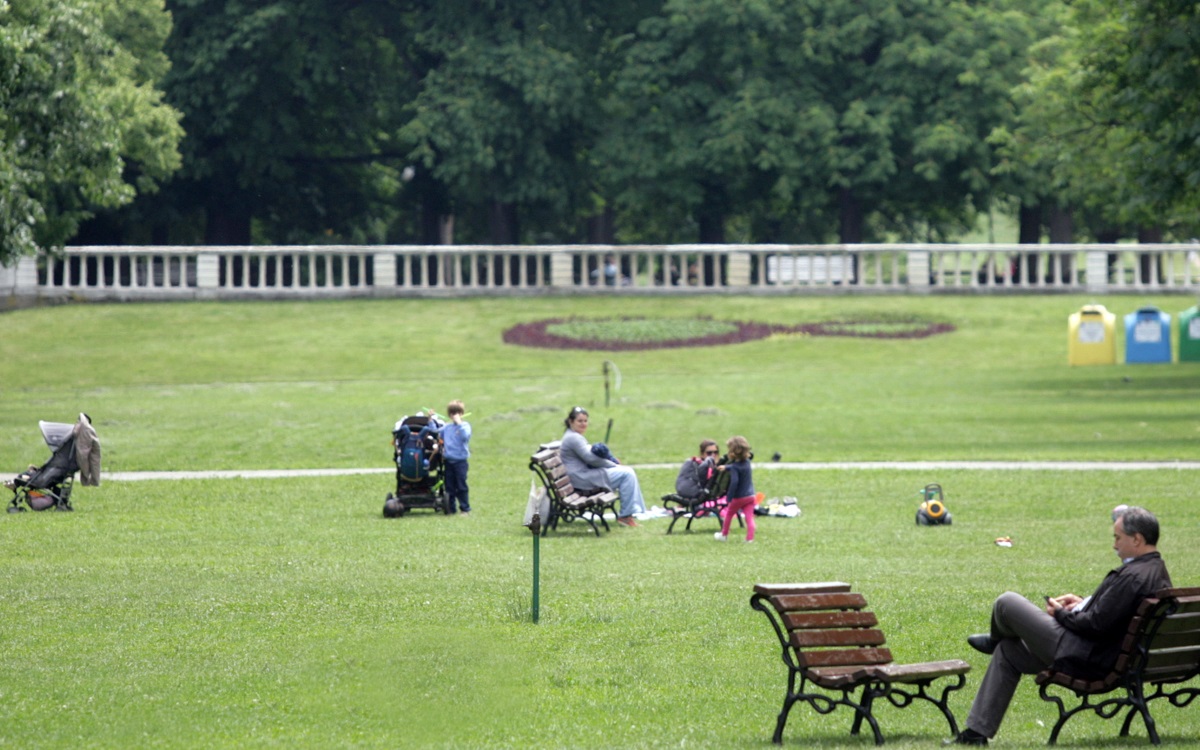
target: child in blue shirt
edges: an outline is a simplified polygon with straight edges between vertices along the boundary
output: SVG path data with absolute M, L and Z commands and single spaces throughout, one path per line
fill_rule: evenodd
M 455 400 L 448 403 L 447 413 L 450 421 L 442 427 L 440 432 L 443 442 L 444 482 L 447 495 L 447 515 L 454 514 L 457 506 L 464 516 L 470 513 L 469 492 L 467 483 L 469 451 L 469 443 L 472 432 L 470 424 L 464 420 L 465 408 L 461 400 Z
M 715 539 L 722 542 L 726 541 L 734 518 L 741 512 L 745 520 L 746 528 L 746 542 L 754 542 L 756 528 L 754 510 L 757 499 L 752 477 L 751 448 L 744 436 L 732 436 L 727 442 L 729 463 L 718 467 L 718 471 L 727 471 L 731 476 L 727 494 L 728 505 L 723 517 L 722 529 L 714 534 Z

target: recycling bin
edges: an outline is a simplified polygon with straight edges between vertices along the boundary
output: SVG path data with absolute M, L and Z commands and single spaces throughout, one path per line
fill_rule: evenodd
M 1200 361 L 1200 306 L 1194 306 L 1178 314 L 1178 329 L 1179 333 L 1178 358 L 1179 362 L 1190 361 Z
M 1116 364 L 1115 315 L 1111 313 L 1102 305 L 1087 305 L 1069 316 L 1068 362 L 1073 365 Z
M 1126 315 L 1124 319 L 1126 338 L 1126 363 L 1170 363 L 1172 359 L 1170 335 L 1170 315 L 1152 306 L 1146 306 Z

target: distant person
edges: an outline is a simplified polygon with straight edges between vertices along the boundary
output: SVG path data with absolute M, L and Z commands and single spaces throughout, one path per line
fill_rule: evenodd
M 645 512 L 644 501 L 637 476 L 633 469 L 619 464 L 614 458 L 601 457 L 583 437 L 588 427 L 589 413 L 582 407 L 574 407 L 564 421 L 566 429 L 561 441 L 560 456 L 573 487 L 584 494 L 590 490 L 607 490 L 616 489 L 620 497 L 617 523 L 629 527 L 638 526 L 632 515 Z M 611 455 L 605 446 L 599 453 Z M 603 444 L 594 447 L 600 448 Z
M 701 496 L 704 489 L 712 478 L 719 460 L 720 451 L 717 443 L 710 439 L 702 439 L 699 445 L 699 455 L 685 460 L 681 466 L 675 484 L 675 492 L 681 497 L 688 499 L 694 499 Z
M 465 408 L 462 401 L 454 400 L 449 403 L 447 409 L 449 421 L 441 428 L 444 483 L 447 494 L 447 515 L 455 514 L 459 509 L 464 516 L 470 513 L 468 480 L 469 458 L 469 443 L 472 433 L 471 424 L 465 420 Z
M 727 440 L 728 463 L 717 467 L 717 470 L 730 472 L 730 479 L 727 494 L 729 501 L 723 515 L 722 529 L 714 534 L 715 540 L 723 542 L 727 540 L 732 522 L 739 512 L 743 513 L 746 526 L 746 543 L 754 542 L 756 528 L 754 509 L 757 499 L 752 477 L 751 458 L 751 448 L 745 437 L 733 436 Z
M 953 739 L 956 744 L 985 745 L 997 732 L 1023 674 L 1035 674 L 1050 666 L 1085 679 L 1099 679 L 1112 670 L 1120 651 L 1123 638 L 1141 600 L 1172 583 L 1157 547 L 1159 524 L 1153 513 L 1132 505 L 1118 514 L 1113 526 L 1113 548 L 1123 563 L 1107 575 L 1092 595 L 1084 599 L 1072 593 L 1046 598 L 1044 608 L 1011 591 L 998 596 L 992 608 L 990 632 L 969 636 L 968 643 L 977 650 L 992 656 L 967 719 L 966 728 Z

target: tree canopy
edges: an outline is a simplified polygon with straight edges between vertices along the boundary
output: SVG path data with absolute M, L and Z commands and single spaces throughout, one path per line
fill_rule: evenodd
M 150 192 L 181 164 L 177 146 L 182 133 L 177 112 L 163 102 L 162 92 L 155 87 L 169 64 L 161 50 L 171 24 L 159 0 L 0 0 L 0 184 L 0 263 L 66 242 L 81 221 L 100 209 L 128 204 L 138 193 Z
M 517 1 L 330 0 L 88 0 L 0 0 L 0 179 L 14 188 L 0 202 L 1 259 L 66 242 L 87 217 L 80 236 L 114 242 L 136 241 L 154 226 L 156 241 L 223 244 L 258 242 L 761 242 L 945 240 L 994 207 L 1020 211 L 1024 238 L 1036 242 L 1050 213 L 1073 220 L 1081 233 L 1098 237 L 1148 226 L 1180 238 L 1198 230 L 1200 209 L 1200 10 L 1185 0 L 699 0 Z

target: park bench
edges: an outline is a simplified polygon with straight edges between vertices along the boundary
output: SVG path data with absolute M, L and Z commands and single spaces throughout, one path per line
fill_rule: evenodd
M 556 529 L 559 522 L 571 523 L 577 520 L 584 520 L 596 535 L 600 535 L 597 520 L 607 532 L 609 528 L 604 516 L 605 511 L 613 511 L 618 494 L 610 490 L 600 490 L 590 493 L 578 492 L 572 485 L 559 453 L 560 441 L 555 441 L 541 446 L 531 457 L 530 468 L 541 482 L 548 495 L 550 507 L 549 517 L 542 522 L 542 537 L 552 528 Z
M 843 582 L 786 584 L 757 584 L 750 605 L 767 616 L 782 646 L 782 658 L 788 669 L 787 691 L 774 731 L 773 742 L 780 745 L 790 709 L 798 700 L 808 703 L 818 714 L 828 714 L 841 704 L 856 712 L 850 734 L 857 735 L 864 719 L 871 725 L 877 746 L 885 741 L 873 712 L 878 700 L 883 698 L 897 708 L 905 708 L 919 698 L 935 705 L 948 722 L 951 735 L 959 731 L 947 702 L 950 692 L 962 688 L 970 665 L 960 659 L 899 665 L 894 663 L 875 615 L 866 609 L 866 599 Z M 932 685 L 943 678 L 952 678 L 938 693 Z
M 1063 725 L 1077 713 L 1091 710 L 1104 719 L 1114 718 L 1128 707 L 1119 735 L 1127 737 L 1134 718 L 1140 716 L 1144 722 L 1151 742 L 1157 746 L 1160 741 L 1150 709 L 1150 702 L 1162 698 L 1177 707 L 1187 706 L 1200 692 L 1198 687 L 1175 687 L 1200 675 L 1200 588 L 1174 588 L 1162 590 L 1143 600 L 1129 625 L 1120 654 L 1112 670 L 1105 676 L 1094 679 L 1081 678 L 1052 668 L 1042 671 L 1035 678 L 1042 699 L 1053 703 L 1058 707 L 1059 716 L 1050 734 L 1049 744 L 1055 744 Z M 1081 702 L 1072 708 L 1066 709 L 1063 698 L 1049 691 L 1056 686 L 1072 692 Z M 1094 703 L 1092 698 L 1115 692 L 1119 694 Z
M 672 519 L 665 534 L 671 534 L 675 523 L 682 518 L 688 518 L 685 528 L 689 532 L 693 521 L 700 518 L 711 517 L 716 519 L 719 527 L 722 522 L 721 514 L 728 504 L 726 496 L 730 478 L 727 472 L 714 472 L 714 478 L 704 486 L 697 497 L 688 498 L 675 493 L 666 494 L 661 497 L 664 509 L 671 513 Z M 739 525 L 745 526 L 739 515 Z

